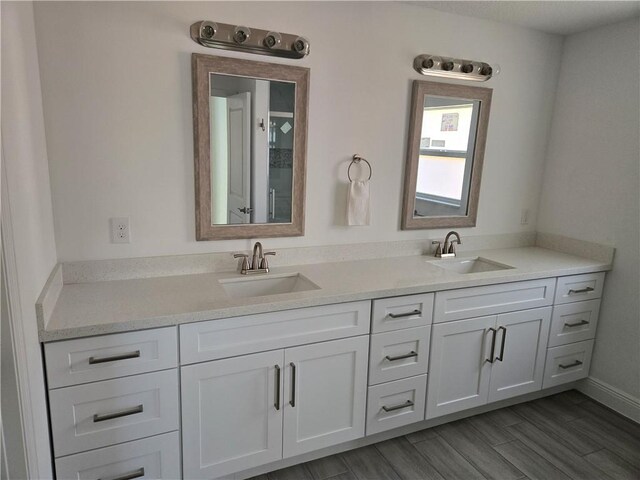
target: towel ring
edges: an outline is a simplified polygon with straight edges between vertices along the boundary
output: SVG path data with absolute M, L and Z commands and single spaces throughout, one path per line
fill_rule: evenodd
M 364 161 L 367 165 L 369 169 L 369 176 L 367 180 L 370 180 L 372 176 L 372 168 L 370 163 L 364 158 L 357 154 L 353 154 L 352 160 L 348 168 L 348 177 L 350 182 L 352 182 L 353 181 L 350 175 L 350 170 L 354 163 L 358 164 L 362 161 Z

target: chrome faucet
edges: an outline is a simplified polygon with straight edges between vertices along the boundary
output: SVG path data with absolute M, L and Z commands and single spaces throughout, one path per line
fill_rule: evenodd
M 261 242 L 256 242 L 254 245 L 251 260 L 250 262 L 248 254 L 234 254 L 234 258 L 243 258 L 240 269 L 241 274 L 247 274 L 268 273 L 269 269 L 268 262 L 265 256 L 276 255 L 276 252 L 272 251 L 263 253 L 263 248 Z
M 262 245 L 259 241 L 254 244 L 253 251 L 252 260 L 250 268 L 252 270 L 258 270 L 261 262 L 264 257 Z
M 432 244 L 437 244 L 435 255 L 436 257 L 443 258 L 456 257 L 455 244 L 462 244 L 459 234 L 455 231 L 450 231 L 446 236 L 443 244 L 439 241 L 432 241 Z M 449 239 L 453 234 L 456 238 L 450 242 Z

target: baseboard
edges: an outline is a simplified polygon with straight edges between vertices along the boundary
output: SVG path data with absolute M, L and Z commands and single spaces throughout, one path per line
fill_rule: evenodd
M 634 397 L 606 383 L 592 377 L 589 377 L 576 384 L 576 389 L 586 395 L 590 397 L 624 416 L 629 418 L 634 421 L 640 423 L 640 399 Z

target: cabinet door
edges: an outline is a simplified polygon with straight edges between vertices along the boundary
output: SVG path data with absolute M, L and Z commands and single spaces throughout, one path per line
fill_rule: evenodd
M 488 316 L 433 325 L 431 339 L 431 349 L 427 396 L 426 419 L 433 418 L 485 404 L 488 398 L 491 364 L 491 345 L 494 338 L 495 316 Z
M 284 412 L 284 458 L 289 457 L 354 439 L 364 437 L 367 380 L 368 346 L 368 335 L 351 338 L 286 349 L 285 353 Z
M 496 359 L 492 367 L 489 397 L 489 402 L 496 401 L 540 390 L 542 385 L 547 344 L 549 333 L 551 313 L 551 307 L 547 307 L 499 315 L 497 319 L 497 336 L 495 354 Z
M 283 399 L 278 367 L 282 373 L 284 350 L 262 353 L 192 365 L 181 369 L 183 457 L 183 473 L 185 479 L 215 478 L 277 460 L 282 459 L 282 417 Z

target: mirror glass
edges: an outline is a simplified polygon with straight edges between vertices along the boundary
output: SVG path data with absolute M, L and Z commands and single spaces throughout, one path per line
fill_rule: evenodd
M 422 122 L 414 211 L 414 217 L 450 216 L 465 216 L 468 212 L 469 190 L 480 102 L 478 100 L 462 99 L 425 95 Z
M 211 225 L 286 223 L 292 222 L 293 168 L 295 128 L 295 83 L 210 73 L 210 80 L 211 170 Z
M 193 53 L 192 58 L 196 240 L 213 240 L 304 235 L 306 148 L 310 69 L 303 67 Z
M 492 91 L 487 88 L 447 84 L 439 82 L 414 81 L 410 121 L 410 134 L 405 175 L 404 209 L 402 223 L 402 229 L 435 228 L 474 226 L 476 221 L 481 175 Z

